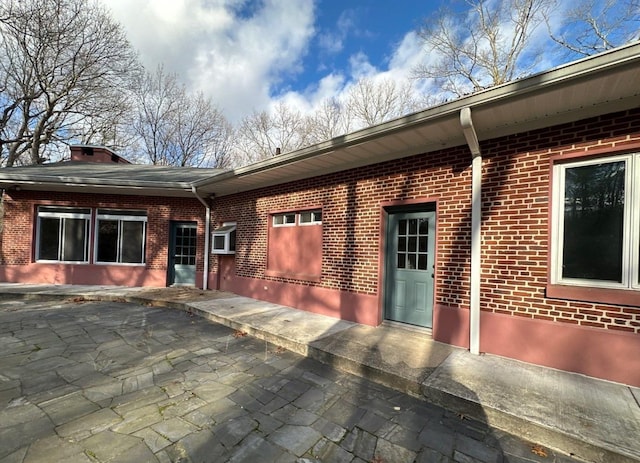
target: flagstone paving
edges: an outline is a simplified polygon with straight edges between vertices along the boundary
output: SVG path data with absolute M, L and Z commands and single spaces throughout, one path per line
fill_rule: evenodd
M 409 396 L 334 369 L 224 327 L 175 310 L 116 302 L 39 302 L 0 300 L 0 462 L 226 462 L 414 462 L 569 462 L 573 460 Z

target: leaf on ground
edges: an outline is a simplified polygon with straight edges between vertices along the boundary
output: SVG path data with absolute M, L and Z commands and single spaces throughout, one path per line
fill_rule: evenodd
M 538 445 L 534 445 L 531 450 L 531 452 L 538 456 L 543 457 L 547 457 L 548 455 L 546 451 L 542 446 Z
M 247 333 L 243 331 L 239 330 L 235 330 L 233 334 L 233 335 L 234 338 L 238 338 L 247 336 Z

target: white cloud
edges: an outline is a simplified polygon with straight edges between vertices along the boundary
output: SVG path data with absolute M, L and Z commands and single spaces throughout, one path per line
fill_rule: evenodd
M 253 11 L 241 11 L 247 2 L 240 0 L 102 0 L 111 9 L 116 19 L 123 24 L 134 47 L 138 49 L 144 64 L 151 70 L 162 62 L 168 71 L 179 73 L 190 87 L 199 90 L 212 97 L 230 120 L 235 121 L 255 108 L 267 107 L 270 99 L 270 91 L 282 76 L 299 71 L 301 59 L 314 32 L 314 5 L 312 0 L 266 0 L 259 2 Z
M 139 51 L 144 65 L 152 71 L 159 64 L 163 64 L 166 71 L 178 73 L 191 89 L 200 90 L 212 98 L 231 122 L 235 123 L 253 111 L 274 108 L 281 100 L 303 113 L 310 113 L 328 98 L 342 99 L 359 78 L 390 79 L 406 81 L 411 75 L 411 70 L 424 56 L 420 40 L 415 31 L 408 32 L 392 52 L 384 69 L 373 63 L 363 51 L 348 57 L 348 68 L 332 70 L 303 90 L 276 94 L 280 81 L 301 71 L 302 61 L 312 40 L 317 40 L 323 53 L 335 53 L 343 51 L 343 42 L 352 34 L 358 33 L 356 11 L 347 9 L 340 15 L 333 29 L 315 30 L 315 0 L 261 0 L 249 2 L 245 0 L 101 0 L 111 9 L 116 20 L 123 25 L 133 46 Z M 424 91 L 426 84 L 418 81 L 416 86 Z

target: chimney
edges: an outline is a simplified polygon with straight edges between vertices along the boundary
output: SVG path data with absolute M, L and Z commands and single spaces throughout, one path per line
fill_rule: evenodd
M 74 145 L 70 147 L 71 157 L 71 161 L 106 163 L 131 164 L 129 161 L 121 157 L 109 148 L 103 146 L 85 145 Z
M 275 154 L 276 156 L 281 154 L 281 149 L 280 147 L 276 147 Z

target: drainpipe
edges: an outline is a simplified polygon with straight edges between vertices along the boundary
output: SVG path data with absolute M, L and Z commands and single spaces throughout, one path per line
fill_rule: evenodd
M 473 125 L 470 107 L 464 107 L 460 113 L 460 120 L 464 135 L 472 155 L 472 180 L 471 255 L 470 308 L 470 349 L 471 353 L 478 355 L 480 351 L 480 285 L 481 263 L 481 198 L 482 176 L 482 157 L 476 132 Z
M 205 227 L 204 259 L 203 284 L 203 290 L 208 290 L 209 259 L 210 234 L 211 218 L 211 209 L 209 204 L 199 195 L 195 186 L 192 186 L 192 191 L 195 196 L 204 206 L 206 210 Z

